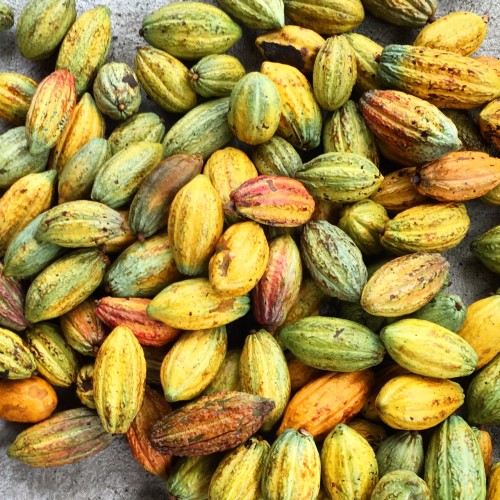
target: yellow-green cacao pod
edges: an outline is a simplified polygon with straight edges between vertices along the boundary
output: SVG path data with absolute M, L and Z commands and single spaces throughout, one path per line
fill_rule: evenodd
M 261 428 L 264 432 L 271 430 L 276 422 L 281 418 L 290 397 L 290 378 L 286 361 L 282 348 L 276 339 L 266 330 L 260 330 L 247 336 L 240 358 L 240 385 L 242 391 L 261 396 L 273 400 L 276 407 L 268 414 Z
M 385 383 L 376 398 L 375 403 L 377 412 L 382 421 L 394 429 L 414 431 L 428 429 L 442 422 L 464 403 L 464 395 L 462 387 L 457 383 L 444 379 L 438 379 L 411 374 L 396 376 Z
M 232 90 L 236 84 L 246 73 L 245 69 L 241 63 L 236 57 L 226 54 L 212 54 L 204 57 L 193 66 L 189 71 L 189 82 L 193 90 L 199 95 L 205 97 L 222 97 L 229 96 Z
M 449 330 L 429 321 L 418 319 L 403 319 L 383 328 L 380 337 L 390 355 L 399 365 L 413 373 L 436 378 L 455 378 L 469 375 L 474 372 L 478 359 L 477 355 L 472 347 L 462 338 Z M 429 345 L 433 345 L 432 354 L 425 348 Z
M 171 127 L 165 136 L 162 143 L 164 147 L 163 157 L 167 157 L 176 154 L 182 153 L 189 154 L 201 154 L 205 161 L 211 154 L 225 146 L 231 140 L 232 135 L 227 122 L 227 114 L 229 106 L 229 98 L 220 98 L 198 105 L 187 113 Z
M 424 460 L 424 449 L 422 435 L 416 431 L 400 431 L 395 433 L 383 441 L 376 452 L 379 473 L 380 477 L 384 477 L 387 473 L 400 470 L 410 471 L 418 475 L 423 470 Z
M 285 64 L 270 62 L 265 62 L 261 65 L 260 72 L 272 80 L 279 92 L 281 101 L 281 117 L 276 134 L 287 140 L 296 148 L 306 150 L 313 149 L 319 145 L 321 138 L 322 118 L 320 108 L 314 96 L 313 90 L 307 79 L 298 69 Z
M 290 350 L 296 357 L 308 365 L 319 369 L 343 373 L 361 371 L 381 363 L 385 352 L 384 346 L 378 337 L 370 330 L 362 325 L 349 320 L 338 318 L 332 318 L 321 316 L 313 316 L 303 319 L 280 330 L 278 338 L 286 348 Z
M 425 26 L 414 41 L 414 46 L 423 46 L 457 53 L 466 56 L 472 55 L 481 45 L 486 35 L 487 29 L 487 19 L 484 18 L 472 12 L 452 12 Z
M 102 344 L 98 352 L 94 367 L 94 381 L 93 386 L 95 403 L 97 412 L 106 431 L 112 434 L 125 434 L 141 407 L 145 389 L 146 365 L 144 354 L 141 346 L 135 336 L 129 328 L 121 326 L 114 329 Z
M 54 52 L 76 18 L 76 8 L 74 0 L 30 0 L 24 7 L 18 19 L 16 29 L 16 37 L 18 46 L 21 53 L 25 58 L 35 60 L 46 59 Z
M 0 74 L 0 118 L 12 125 L 19 126 L 23 125 L 29 108 L 32 97 L 38 84 L 30 78 L 21 74 L 10 72 L 4 72 Z
M 432 500 L 432 496 L 428 486 L 425 481 L 412 472 L 405 470 L 397 470 L 388 473 L 382 477 L 375 487 L 372 493 L 371 500 L 381 500 L 398 499 L 402 500 L 410 498 L 417 500 Z
M 432 436 L 426 453 L 424 478 L 429 487 L 433 497 L 445 500 L 466 499 L 484 499 L 486 495 L 486 479 L 484 465 L 479 444 L 472 429 L 460 416 L 452 415 L 435 430 Z
M 102 113 L 114 120 L 124 120 L 137 112 L 141 103 L 141 93 L 139 84 L 136 74 L 127 64 L 118 62 L 113 62 L 102 65 L 98 72 L 93 85 L 93 90 L 94 96 L 97 106 Z
M 168 217 L 168 232 L 176 265 L 181 273 L 191 276 L 199 275 L 207 268 L 209 260 L 223 231 L 223 218 L 222 203 L 219 196 L 207 177 L 200 174 L 184 186 L 176 195 L 171 205 Z M 199 210 L 200 206 L 204 207 L 203 214 Z
M 293 146 L 286 140 L 278 136 L 274 136 L 271 140 L 263 144 L 258 145 L 253 152 L 252 156 L 252 160 L 259 174 L 264 175 L 268 175 L 294 177 L 296 173 L 302 166 L 302 161 L 300 156 Z
M 312 435 L 303 429 L 297 430 L 289 428 L 284 430 L 274 442 L 267 456 L 262 474 L 262 480 L 261 484 L 263 497 L 270 500 L 290 500 L 300 498 L 316 498 L 319 492 L 321 476 L 321 459 Z
M 491 360 L 473 379 L 467 391 L 468 421 L 481 425 L 499 425 L 500 422 L 499 411 L 500 404 L 497 396 L 499 375 L 500 371 L 500 354 Z
M 36 361 L 37 369 L 41 376 L 43 377 L 53 385 L 61 387 L 68 387 L 76 382 L 79 369 L 79 364 L 75 353 L 65 340 L 61 333 L 60 329 L 54 324 L 48 323 L 39 323 L 27 331 L 26 340 Z
M 45 151 L 37 155 L 30 154 L 24 125 L 9 130 L 0 135 L 0 164 L 2 164 L 2 168 L 0 172 L 0 189 L 7 189 L 16 181 L 28 174 L 42 172 L 46 168 L 49 156 L 49 151 Z
M 278 128 L 281 116 L 281 101 L 279 92 L 271 80 L 260 72 L 251 72 L 240 79 L 231 92 L 228 113 L 228 123 L 231 131 L 242 142 L 253 145 L 261 144 L 271 139 Z
M 352 100 L 348 100 L 344 105 L 332 113 L 326 121 L 323 131 L 323 144 L 325 153 L 336 152 L 354 153 L 365 157 L 371 161 L 374 165 L 379 166 L 379 157 L 374 138 L 363 117 Z
M 187 67 L 180 61 L 166 52 L 150 47 L 142 47 L 138 49 L 135 59 L 135 67 L 139 81 L 149 97 L 163 109 L 168 112 L 179 113 L 184 113 L 196 106 L 197 100 L 196 96 L 189 83 L 189 73 Z
M 344 498 L 364 500 L 369 500 L 372 492 L 378 480 L 378 467 L 375 453 L 365 438 L 345 424 L 339 424 L 326 436 L 321 453 L 321 461 L 323 485 L 331 498 L 337 499 Z
M 4 328 L 0 327 L 0 372 L 4 378 L 13 380 L 30 378 L 36 367 L 36 361 L 27 344 L 20 336 L 13 332 Z
M 363 6 L 360 0 L 285 0 L 285 14 L 296 24 L 313 30 L 321 34 L 332 35 L 351 31 L 364 21 L 364 11 Z
M 354 242 L 364 255 L 375 255 L 382 252 L 383 248 L 380 242 L 380 237 L 389 218 L 384 207 L 368 199 L 364 199 L 344 208 L 341 213 L 341 216 L 338 222 L 338 227 L 344 231 Z
M 14 13 L 11 7 L 3 3 L 0 3 L 0 31 L 9 30 L 14 24 Z
M 313 84 L 314 94 L 318 102 L 322 108 L 329 111 L 333 111 L 341 107 L 348 101 L 355 83 L 357 75 L 357 68 L 355 54 L 351 46 L 346 37 L 342 35 L 338 35 L 327 39 L 325 43 L 319 51 L 315 60 L 313 74 Z
M 194 278 L 173 283 L 165 288 L 153 298 L 147 309 L 148 315 L 173 327 L 185 330 L 205 329 L 225 325 L 245 315 L 250 310 L 250 298 L 246 295 L 233 298 L 224 297 L 215 291 L 211 286 L 207 278 Z
M 217 7 L 202 2 L 189 2 L 174 2 L 166 5 L 149 14 L 144 18 L 140 33 L 149 44 L 178 58 L 188 60 L 195 60 L 211 54 L 220 54 L 225 52 L 242 37 L 242 29 L 230 17 Z
M 437 295 L 448 278 L 449 263 L 441 254 L 421 253 L 416 253 L 397 258 L 385 263 L 373 273 L 364 287 L 361 299 L 361 306 L 369 313 L 377 316 L 394 317 L 412 313 L 421 308 Z
M 215 500 L 225 500 L 229 498 L 237 498 L 243 500 L 252 500 L 262 496 L 261 487 L 261 481 L 262 473 L 265 461 L 270 449 L 269 443 L 259 436 L 254 436 L 227 454 L 219 464 L 212 477 L 208 493 L 208 498 Z
M 151 297 L 158 293 L 168 285 L 180 278 L 180 274 L 177 270 L 173 256 L 171 245 L 166 234 L 159 234 L 142 241 L 137 241 L 125 249 L 116 259 L 107 271 L 104 281 L 107 286 L 115 297 Z
M 389 23 L 399 26 L 412 27 L 414 28 L 423 26 L 427 23 L 429 18 L 433 15 L 437 8 L 438 0 L 363 0 L 364 7 L 373 15 Z
M 132 200 L 140 185 L 145 178 L 159 162 L 162 156 L 162 146 L 156 143 L 140 142 L 136 142 L 121 150 L 102 165 L 95 178 L 91 193 L 92 200 L 100 202 L 112 208 L 119 208 Z
M 357 65 L 357 77 L 355 87 L 358 92 L 361 93 L 366 91 L 380 88 L 381 84 L 378 75 L 378 59 L 383 49 L 383 47 L 368 37 L 359 33 L 346 33 L 346 37 L 355 53 Z
M 320 155 L 304 164 L 296 174 L 296 179 L 302 182 L 311 194 L 316 198 L 323 200 L 344 203 L 352 203 L 367 198 L 377 190 L 383 181 L 383 177 L 378 168 L 368 159 L 358 154 L 330 152 Z
M 225 325 L 217 328 L 184 332 L 165 356 L 161 368 L 161 381 L 165 397 L 168 402 L 182 401 L 192 399 L 203 391 L 217 373 L 225 357 L 227 348 L 227 337 Z
M 72 25 L 61 44 L 56 64 L 56 69 L 66 69 L 75 75 L 77 96 L 81 96 L 89 87 L 101 66 L 105 63 L 110 49 L 112 33 L 111 20 L 111 10 L 107 7 L 102 5 L 84 12 Z
M 283 27 L 285 23 L 284 5 L 283 0 L 220 0 L 219 3 L 224 10 L 250 28 L 261 30 L 277 29 Z
M 373 332 L 378 332 L 383 325 L 385 324 L 386 318 L 375 316 L 368 313 L 364 310 L 358 302 L 349 302 L 341 301 L 338 305 L 335 315 L 338 318 L 346 319 L 365 326 Z
M 301 238 L 301 255 L 314 280 L 320 289 L 327 295 L 351 302 L 358 302 L 367 279 L 367 271 L 363 261 L 361 252 L 349 236 L 339 228 L 323 220 L 306 223 Z M 335 252 L 331 252 L 330 248 L 336 248 Z
M 241 391 L 239 372 L 239 363 L 241 355 L 241 349 L 235 349 L 229 349 L 219 369 L 214 377 L 203 392 L 203 395 L 211 395 L 217 392 L 232 391 Z
M 34 279 L 29 288 L 26 297 L 25 315 L 28 320 L 33 323 L 57 317 L 69 311 L 89 297 L 100 284 L 104 276 L 105 268 L 108 261 L 107 257 L 97 250 L 91 249 L 83 249 L 74 251 L 62 257 L 47 267 Z
M 500 224 L 490 229 L 475 239 L 471 244 L 471 251 L 482 263 L 486 267 L 491 271 L 500 275 Z

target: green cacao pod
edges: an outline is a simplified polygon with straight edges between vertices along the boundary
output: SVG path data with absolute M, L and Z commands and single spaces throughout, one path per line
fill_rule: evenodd
M 475 239 L 471 244 L 471 251 L 482 263 L 486 267 L 491 271 L 500 275 L 500 224 L 490 229 Z
M 14 24 L 14 13 L 11 7 L 3 3 L 0 3 L 0 31 L 9 30 Z
M 378 59 L 383 49 L 383 47 L 371 39 L 359 33 L 346 33 L 346 37 L 355 53 L 357 64 L 357 76 L 355 88 L 360 93 L 370 90 L 380 88 L 381 84 L 378 75 Z
M 410 471 L 418 475 L 422 471 L 424 463 L 424 453 L 423 440 L 421 434 L 416 431 L 399 431 L 394 434 L 383 441 L 377 450 L 376 455 L 380 477 L 390 472 L 400 470 L 405 470 Z
M 253 152 L 252 156 L 252 160 L 260 175 L 264 175 L 285 176 L 294 177 L 296 172 L 302 167 L 302 161 L 300 156 L 292 145 L 284 139 L 278 136 L 274 136 L 271 140 L 263 144 L 258 145 Z
M 405 470 L 397 470 L 388 473 L 380 479 L 372 493 L 371 500 L 375 500 L 404 499 L 411 498 L 415 500 L 432 500 L 432 495 L 425 481 L 412 472 Z
M 283 0 L 220 0 L 219 3 L 224 10 L 250 28 L 262 30 L 276 29 L 284 26 L 285 22 L 284 4 Z

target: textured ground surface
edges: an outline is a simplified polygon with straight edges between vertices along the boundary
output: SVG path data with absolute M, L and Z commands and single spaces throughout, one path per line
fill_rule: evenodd
M 132 459 L 125 443 L 121 438 L 117 438 L 111 447 L 97 456 L 85 462 L 61 468 L 35 470 L 10 460 L 5 455 L 5 449 L 24 426 L 0 422 L 0 498 L 7 500 L 49 499 L 53 500 L 78 499 L 139 499 L 162 498 L 166 496 L 162 481 L 145 472 Z M 473 202 L 467 204 L 472 223 L 468 236 L 461 245 L 446 255 L 451 259 L 453 282 L 451 290 L 462 295 L 467 304 L 491 293 L 500 285 L 499 279 L 481 267 L 469 252 L 469 244 L 472 239 L 500 222 L 500 209 Z M 167 3 L 161 0 L 143 0 L 137 3 L 126 0 L 77 0 L 78 14 L 99 4 L 109 5 L 113 12 L 112 22 L 114 32 L 110 60 L 125 62 L 132 65 L 136 48 L 144 43 L 138 33 L 143 16 Z M 467 10 L 490 16 L 490 29 L 480 53 L 500 57 L 500 4 L 496 0 L 476 1 L 454 0 L 442 0 L 437 15 L 443 15 L 452 11 Z M 17 71 L 38 80 L 52 71 L 55 59 L 42 62 L 31 62 L 22 59 L 16 46 L 14 30 L 0 33 L 0 71 Z M 409 29 L 391 27 L 367 15 L 366 21 L 357 31 L 369 36 L 381 44 L 391 43 L 412 43 L 417 32 Z M 240 56 L 249 70 L 258 68 L 259 59 L 253 47 L 254 33 L 248 33 L 245 38 L 236 44 L 232 51 Z M 4 0 L 13 7 L 17 18 L 26 0 Z M 500 433 L 494 432 L 496 460 L 500 460 Z M 5 130 L 0 122 L 0 132 Z M 148 107 L 147 100 L 143 109 Z

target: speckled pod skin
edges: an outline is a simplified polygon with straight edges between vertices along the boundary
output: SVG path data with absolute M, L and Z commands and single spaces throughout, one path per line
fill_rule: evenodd
M 338 0 L 285 0 L 285 13 L 294 23 L 315 31 L 320 34 L 331 35 L 347 32 L 352 30 L 364 21 L 364 10 L 360 0 L 350 0 L 346 1 Z
M 228 498 L 237 498 L 241 500 L 252 500 L 261 496 L 261 479 L 265 461 L 270 449 L 269 443 L 259 436 L 254 436 L 227 454 L 220 463 L 212 477 L 209 488 L 208 497 L 214 500 L 224 500 Z
M 312 87 L 306 78 L 298 69 L 285 64 L 270 62 L 265 62 L 261 65 L 260 72 L 272 80 L 279 92 L 282 106 L 280 122 L 276 133 L 285 139 L 298 149 L 307 150 L 313 149 L 319 145 L 321 138 L 322 118 L 320 108 L 314 96 Z
M 32 467 L 51 467 L 65 465 L 82 461 L 94 455 L 107 448 L 113 440 L 113 436 L 104 430 L 99 419 L 94 412 L 87 408 L 78 408 L 60 412 L 45 420 L 21 432 L 10 446 L 7 452 L 9 457 Z
M 165 136 L 162 143 L 164 147 L 163 157 L 167 157 L 172 155 L 181 153 L 190 154 L 201 154 L 205 160 L 214 152 L 224 147 L 231 140 L 232 135 L 227 122 L 227 115 L 229 104 L 229 97 L 215 99 L 199 105 L 192 109 L 176 122 L 170 129 Z
M 444 252 L 456 246 L 463 240 L 470 226 L 470 222 L 465 205 L 461 203 L 455 203 L 428 204 L 419 205 L 399 213 L 394 218 L 387 222 L 380 240 L 384 248 L 397 255 L 416 252 Z
M 498 150 L 500 147 L 500 99 L 496 99 L 485 106 L 481 111 L 479 117 L 479 125 L 482 136 Z
M 361 299 L 361 305 L 369 313 L 378 316 L 395 317 L 414 312 L 429 302 L 442 288 L 448 277 L 449 262 L 440 254 L 424 253 L 414 253 L 394 259 L 381 266 L 370 278 L 364 287 Z
M 120 254 L 109 268 L 104 280 L 106 285 L 115 297 L 152 297 L 168 285 L 180 278 L 180 274 L 176 267 L 170 243 L 166 234 L 161 233 L 145 240 L 135 242 L 128 247 Z
M 139 83 L 136 75 L 132 69 L 125 63 L 113 62 L 102 65 L 98 72 L 93 85 L 93 91 L 96 104 L 100 111 L 105 115 L 117 121 L 124 120 L 135 114 L 138 110 L 141 103 L 141 95 Z
M 319 156 L 304 164 L 295 175 L 296 179 L 302 182 L 310 193 L 315 197 L 321 200 L 344 203 L 352 203 L 368 197 L 375 192 L 383 181 L 383 177 L 378 168 L 368 159 L 358 154 L 330 152 Z
M 98 172 L 105 162 L 109 160 L 112 154 L 110 146 L 107 140 L 99 137 L 89 140 L 86 144 L 79 149 L 65 165 L 62 171 L 59 175 L 58 184 L 58 203 L 60 204 L 71 201 L 85 199 L 89 199 L 91 194 L 93 184 Z
M 468 306 L 464 324 L 458 333 L 463 338 L 472 346 L 478 355 L 479 359 L 476 369 L 480 369 L 491 361 L 499 351 L 498 347 L 500 340 L 500 296 L 497 292 L 497 294 L 478 300 Z
M 314 31 L 300 26 L 288 25 L 279 29 L 265 33 L 257 37 L 255 41 L 255 45 L 259 51 L 266 60 L 290 65 L 295 67 L 304 73 L 312 73 L 317 53 L 326 41 L 323 37 Z
M 413 373 L 436 378 L 455 378 L 469 375 L 474 372 L 478 358 L 473 348 L 463 339 L 449 330 L 429 321 L 418 319 L 403 319 L 383 328 L 380 334 L 380 338 L 384 344 L 389 354 L 399 365 Z M 429 344 L 433 346 L 432 355 L 426 348 Z
M 0 199 L 0 226 L 2 229 L 0 235 L 0 255 L 4 254 L 12 238 L 29 224 L 35 218 L 50 207 L 54 192 L 56 175 L 54 170 L 26 175 L 15 182 L 3 195 Z
M 429 487 L 433 497 L 447 500 L 484 499 L 486 494 L 486 477 L 480 447 L 473 431 L 465 421 L 460 416 L 451 416 L 436 429 L 431 438 L 425 459 L 425 471 L 424 478 Z
M 380 58 L 378 74 L 384 86 L 395 88 L 426 100 L 440 108 L 463 109 L 470 109 L 493 100 L 500 96 L 500 78 L 495 71 L 486 65 L 471 58 L 445 51 L 424 47 L 415 47 L 407 45 L 389 45 L 384 48 Z M 452 71 L 453 77 L 449 78 Z
M 393 471 L 382 477 L 372 492 L 371 500 L 387 500 L 390 498 L 415 498 L 421 500 L 432 500 L 432 496 L 428 486 L 425 481 L 412 472 L 403 470 Z
M 285 429 L 273 444 L 267 456 L 262 474 L 262 493 L 265 498 L 271 500 L 290 500 L 300 498 L 316 498 L 319 492 L 321 477 L 321 462 L 318 450 L 311 434 L 304 429 Z
M 280 95 L 276 87 L 268 77 L 258 72 L 251 72 L 240 79 L 231 92 L 228 114 L 228 123 L 231 131 L 242 142 L 253 145 L 261 144 L 271 139 L 278 128 L 281 116 L 281 102 Z
M 383 143 L 383 153 L 390 159 L 406 165 L 420 164 L 438 159 L 447 154 L 461 149 L 462 145 L 455 124 L 435 106 L 421 99 L 402 92 L 391 90 L 373 90 L 364 93 L 360 101 L 360 109 L 368 126 L 377 139 Z
M 32 98 L 26 117 L 26 136 L 31 154 L 36 155 L 48 150 L 55 146 L 72 116 L 76 101 L 75 77 L 66 70 L 56 70 L 40 82 Z
M 240 385 L 242 391 L 268 398 L 274 401 L 275 407 L 266 418 L 262 426 L 262 431 L 266 432 L 271 430 L 275 424 L 281 418 L 290 397 L 290 378 L 286 361 L 282 348 L 274 336 L 265 330 L 260 330 L 247 336 L 240 358 Z
M 108 296 L 95 301 L 95 316 L 104 324 L 112 329 L 118 326 L 127 326 L 134 334 L 141 345 L 146 345 L 160 347 L 175 340 L 180 334 L 179 330 L 152 319 L 147 315 L 146 310 L 150 302 L 149 299 L 133 297 L 122 298 Z
M 383 47 L 369 38 L 359 33 L 346 33 L 346 37 L 354 51 L 356 57 L 357 67 L 357 75 L 355 89 L 361 93 L 366 91 L 380 88 L 381 84 L 378 75 L 378 59 L 383 49 Z
M 278 136 L 274 136 L 271 140 L 256 147 L 252 155 L 252 160 L 259 174 L 264 175 L 269 175 L 293 177 L 303 164 L 300 156 L 293 146 L 286 140 Z
M 245 315 L 250 310 L 250 298 L 246 295 L 233 298 L 224 297 L 216 292 L 211 286 L 207 278 L 194 278 L 176 282 L 168 286 L 156 295 L 147 309 L 148 315 L 173 327 L 185 330 L 205 329 L 225 325 Z
M 27 331 L 26 336 L 26 340 L 35 359 L 38 373 L 53 385 L 60 387 L 70 387 L 76 380 L 79 369 L 79 365 L 76 354 L 63 337 L 59 327 L 51 323 L 39 323 Z
M 16 181 L 28 174 L 42 172 L 46 168 L 48 160 L 49 152 L 46 151 L 34 156 L 30 154 L 24 125 L 8 130 L 0 135 L 0 164 L 2 164 L 2 169 L 0 175 L 0 189 L 7 189 Z
M 30 350 L 28 345 L 20 336 L 13 332 L 4 328 L 0 327 L 0 372 L 4 378 L 11 380 L 24 379 L 29 379 L 36 368 L 36 361 Z
M 101 168 L 96 175 L 92 189 L 91 196 L 92 200 L 100 202 L 105 204 L 112 208 L 119 208 L 132 200 L 140 185 L 145 178 L 161 160 L 162 154 L 162 148 L 160 144 L 144 142 L 137 142 L 131 144 L 110 158 Z
M 102 344 L 98 352 L 94 367 L 94 398 L 97 411 L 105 430 L 111 434 L 122 434 L 126 433 L 141 407 L 145 391 L 146 363 L 142 348 L 135 336 L 129 328 L 120 326 L 114 329 Z
M 424 462 L 424 449 L 422 435 L 416 431 L 400 431 L 395 433 L 383 441 L 377 451 L 376 455 L 380 477 L 392 471 L 403 470 L 411 471 L 415 474 L 420 474 L 423 468 Z
M 16 32 L 16 38 L 19 49 L 21 53 L 25 58 L 35 60 L 46 59 L 54 52 L 76 18 L 76 8 L 74 0 L 31 0 L 24 7 L 17 21 Z
M 358 413 L 366 402 L 373 385 L 373 373 L 369 370 L 359 372 L 345 373 L 326 373 L 303 387 L 292 397 L 285 411 L 278 433 L 282 432 L 288 428 L 298 429 L 303 428 L 313 435 L 316 441 L 322 440 L 337 425 L 348 421 Z
M 240 21 L 246 26 L 253 29 L 266 30 L 280 28 L 284 26 L 285 22 L 284 5 L 283 0 L 221 0 L 220 3 L 222 9 Z
M 346 37 L 342 35 L 332 37 L 328 38 L 317 54 L 314 65 L 313 76 L 313 88 L 316 99 L 322 108 L 329 111 L 333 111 L 339 108 L 345 104 L 351 95 L 357 76 L 357 67 L 355 54 L 351 46 Z
M 472 12 L 452 12 L 425 26 L 420 32 L 414 42 L 414 46 L 424 46 L 457 53 L 464 56 L 470 56 L 480 47 L 486 35 L 487 29 L 487 20 L 480 16 Z
M 475 424 L 482 425 L 499 425 L 500 420 L 499 416 L 499 411 L 500 403 L 498 397 L 498 384 L 500 369 L 500 357 L 498 354 L 493 360 L 488 363 L 473 379 L 467 391 L 468 421 Z
M 207 55 L 224 53 L 242 37 L 242 29 L 230 17 L 217 7 L 199 2 L 174 2 L 160 8 L 144 17 L 140 33 L 152 46 L 165 51 L 178 58 L 186 60 L 197 60 Z
M 84 145 L 94 138 L 100 138 L 104 137 L 105 129 L 105 122 L 93 98 L 89 93 L 85 93 L 77 104 L 52 153 L 51 152 L 50 166 L 61 173 L 68 162 Z
M 489 478 L 492 465 L 493 455 L 493 445 L 491 436 L 489 432 L 485 430 L 481 430 L 476 427 L 471 427 L 479 443 L 484 464 L 486 474 L 487 478 Z
M 9 30 L 14 24 L 14 13 L 12 9 L 7 5 L 3 3 L 0 3 L 0 31 Z
M 229 96 L 236 83 L 245 75 L 246 71 L 244 67 L 236 57 L 226 54 L 212 54 L 204 57 L 193 66 L 189 71 L 189 82 L 194 92 L 204 97 L 220 97 Z
M 474 240 L 471 244 L 471 251 L 488 269 L 495 273 L 500 274 L 500 224 L 487 231 Z
M 31 100 L 38 84 L 29 77 L 17 73 L 9 72 L 0 73 L 0 118 L 12 125 L 23 125 L 30 105 Z
M 364 7 L 373 15 L 385 21 L 398 26 L 414 27 L 420 27 L 425 25 L 428 21 L 429 17 L 433 15 L 437 8 L 438 0 L 363 0 Z
M 375 165 L 379 166 L 379 156 L 374 137 L 371 132 L 353 100 L 348 100 L 346 103 L 329 116 L 325 123 L 323 131 L 323 144 L 325 153 L 336 152 L 341 152 L 358 154 L 367 158 Z
M 254 288 L 265 273 L 269 258 L 269 246 L 262 227 L 253 221 L 247 221 L 231 225 L 222 235 L 218 242 L 214 253 L 210 259 L 208 269 L 210 282 L 213 288 L 224 296 L 235 297 L 244 295 Z
M 101 66 L 105 63 L 110 49 L 112 33 L 111 20 L 111 10 L 105 6 L 98 6 L 85 12 L 72 24 L 61 45 L 56 64 L 56 69 L 65 69 L 75 74 L 77 95 L 81 96 L 89 87 Z
M 305 227 L 301 237 L 301 255 L 314 280 L 321 290 L 327 295 L 351 302 L 358 302 L 367 279 L 367 271 L 362 259 L 362 254 L 350 237 L 339 228 L 326 221 L 322 220 L 308 223 Z
M 451 153 L 441 158 L 431 162 L 417 169 L 416 175 L 413 179 L 417 190 L 424 195 L 443 202 L 458 202 L 477 198 L 486 194 L 500 184 L 500 160 L 481 152 L 471 151 L 460 151 L 462 152 Z
M 0 263 L 0 326 L 16 331 L 21 331 L 30 325 L 24 317 L 23 308 L 24 310 L 24 292 L 20 282 L 16 279 L 9 277 L 5 274 L 4 266 Z
M 150 47 L 145 46 L 138 49 L 135 59 L 135 67 L 139 81 L 149 97 L 163 109 L 168 112 L 179 113 L 185 113 L 197 105 L 197 98 L 189 83 L 189 73 L 187 67 L 180 61 L 166 52 Z
M 130 208 L 129 222 L 133 232 L 141 238 L 148 238 L 166 226 L 170 207 L 177 193 L 201 171 L 204 162 L 200 155 L 177 154 L 164 159 L 152 170 L 144 180 L 132 201 Z
M 167 401 L 172 402 L 190 400 L 201 394 L 218 372 L 226 354 L 227 346 L 227 335 L 225 326 L 214 328 L 184 332 L 175 343 L 164 358 L 160 372 L 163 391 Z
M 381 389 L 376 399 L 376 409 L 382 421 L 394 429 L 407 430 L 419 430 L 428 429 L 435 426 L 444 420 L 464 403 L 464 395 L 462 387 L 457 383 L 444 379 L 438 379 L 411 374 L 394 377 L 388 381 Z
M 324 486 L 331 498 L 354 498 L 362 500 L 370 500 L 372 492 L 378 480 L 378 466 L 374 451 L 367 441 L 358 433 L 345 424 L 339 424 L 326 437 L 322 447 L 321 456 L 322 478 Z
M 491 153 L 491 148 L 481 136 L 480 131 L 475 120 L 472 119 L 469 112 L 466 110 L 442 109 L 443 113 L 452 120 L 457 128 L 459 138 L 463 145 L 462 150 L 467 151 L 481 151 L 485 153 Z
M 264 419 L 274 407 L 274 402 L 258 396 L 236 391 L 229 391 L 214 394 L 210 396 L 203 396 L 192 402 L 188 403 L 156 422 L 151 432 L 150 437 L 153 447 L 162 453 L 178 456 L 192 456 L 205 455 L 233 448 L 244 442 L 260 428 Z
M 171 205 L 168 216 L 168 234 L 176 264 L 180 272 L 189 276 L 195 276 L 201 274 L 208 266 L 208 262 L 223 231 L 223 216 L 222 203 L 219 196 L 207 177 L 203 175 L 197 175 L 177 193 Z M 199 212 L 199 207 L 204 207 L 203 213 Z
M 308 365 L 319 369 L 344 373 L 361 371 L 381 363 L 385 352 L 384 346 L 376 334 L 367 328 L 355 322 L 339 318 L 331 318 L 320 316 L 313 316 L 308 318 L 304 318 L 280 330 L 279 339 L 283 345 L 302 361 Z
M 62 332 L 66 340 L 71 347 L 82 354 L 94 357 L 107 334 L 105 326 L 95 314 L 95 301 L 90 297 L 63 315 L 59 319 Z
M 102 281 L 108 259 L 97 250 L 92 249 L 74 250 L 48 266 L 34 279 L 28 290 L 26 297 L 25 315 L 29 321 L 33 323 L 57 317 L 69 311 L 89 297 Z

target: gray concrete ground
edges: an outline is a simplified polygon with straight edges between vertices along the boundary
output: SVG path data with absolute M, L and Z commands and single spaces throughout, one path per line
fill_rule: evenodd
M 144 471 L 132 458 L 123 439 L 117 438 L 111 447 L 93 458 L 81 463 L 59 468 L 33 469 L 8 459 L 5 454 L 5 449 L 24 426 L 0 421 L 0 498 L 7 500 L 61 500 L 71 498 L 76 499 L 137 499 L 166 498 L 166 493 L 162 481 Z M 488 207 L 478 202 L 471 202 L 467 204 L 471 220 L 471 228 L 467 237 L 459 246 L 447 254 L 451 262 L 452 280 L 451 290 L 461 295 L 467 304 L 494 292 L 500 285 L 500 279 L 484 269 L 468 251 L 471 240 L 491 227 L 500 224 L 500 208 Z M 132 65 L 136 48 L 145 43 L 138 34 L 143 17 L 168 2 L 160 0 L 143 0 L 139 2 L 124 0 L 77 0 L 78 14 L 100 4 L 106 4 L 112 9 L 113 41 L 109 60 L 122 61 Z M 490 15 L 489 31 L 479 54 L 500 57 L 500 4 L 495 0 L 441 0 L 437 16 L 453 11 L 463 10 Z M 16 46 L 14 29 L 0 33 L 0 71 L 13 71 L 23 73 L 38 81 L 53 70 L 55 58 L 42 62 L 33 62 L 22 59 Z M 357 31 L 369 36 L 381 44 L 394 43 L 413 43 L 417 30 L 392 27 L 367 15 L 367 19 Z M 240 56 L 248 70 L 257 69 L 260 60 L 253 46 L 255 33 L 249 31 L 245 37 L 235 45 L 231 52 Z M 4 0 L 13 7 L 17 18 L 27 0 Z M 493 429 L 496 460 L 500 460 L 500 433 Z M 153 109 L 150 102 L 146 101 L 141 109 Z M 4 124 L 0 123 L 0 133 L 5 130 Z

